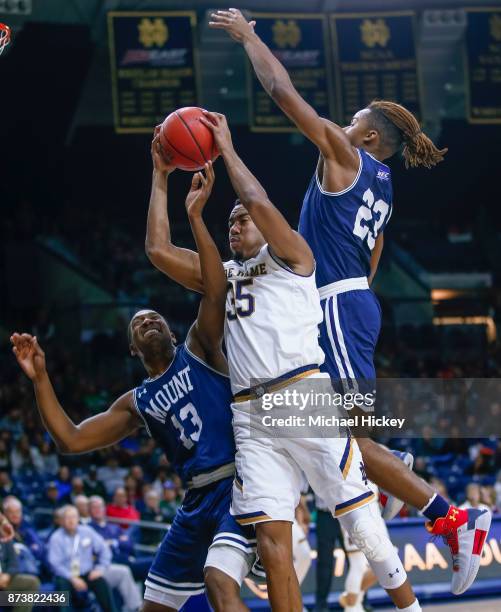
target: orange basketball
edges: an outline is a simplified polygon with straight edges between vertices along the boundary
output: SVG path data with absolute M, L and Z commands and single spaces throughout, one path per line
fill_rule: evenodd
M 194 171 L 201 169 L 207 161 L 216 159 L 218 152 L 211 130 L 201 123 L 199 119 L 203 114 L 203 109 L 196 107 L 183 107 L 168 115 L 161 125 L 160 134 L 160 141 L 164 151 L 176 167 L 183 170 Z

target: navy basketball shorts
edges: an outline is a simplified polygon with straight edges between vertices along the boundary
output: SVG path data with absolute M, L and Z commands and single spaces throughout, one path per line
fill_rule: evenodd
M 237 581 L 249 571 L 255 561 L 256 541 L 253 526 L 240 526 L 229 512 L 230 507 L 233 476 L 201 488 L 189 489 L 182 505 L 178 511 L 170 529 L 159 546 L 146 580 L 145 598 L 179 610 L 189 597 L 204 592 L 204 569 L 210 549 L 224 546 L 228 560 L 238 567 L 218 567 Z
M 358 392 L 363 393 L 376 392 L 376 375 L 374 363 L 374 354 L 381 326 L 381 308 L 377 297 L 371 289 L 357 289 L 338 293 L 333 293 L 322 298 L 321 303 L 324 314 L 324 319 L 320 327 L 320 345 L 325 354 L 325 361 L 320 370 L 329 373 L 335 390 L 340 393 Z

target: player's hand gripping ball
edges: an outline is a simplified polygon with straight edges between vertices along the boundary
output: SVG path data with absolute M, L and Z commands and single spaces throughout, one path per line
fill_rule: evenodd
M 162 123 L 159 136 L 165 158 L 177 168 L 188 171 L 201 170 L 208 161 L 214 161 L 219 154 L 211 130 L 200 122 L 199 118 L 204 116 L 204 110 L 197 107 L 183 107 L 168 115 Z

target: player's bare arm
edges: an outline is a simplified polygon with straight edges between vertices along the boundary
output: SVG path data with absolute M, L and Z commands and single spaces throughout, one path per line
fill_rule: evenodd
M 168 177 L 175 170 L 165 159 L 158 136 L 161 127 L 157 126 L 152 143 L 151 150 L 153 165 L 152 185 L 148 212 L 145 248 L 147 256 L 156 268 L 177 282 L 189 289 L 202 292 L 203 288 L 198 254 L 190 250 L 176 246 L 172 242 L 168 214 L 167 197 Z
M 248 22 L 238 9 L 230 9 L 226 11 L 219 10 L 211 15 L 210 27 L 225 30 L 233 39 L 242 44 L 264 89 L 305 136 L 315 143 L 325 158 L 336 162 L 340 171 L 350 175 L 352 181 L 357 171 L 359 163 L 358 154 L 340 126 L 318 115 L 314 108 L 305 101 L 296 90 L 285 68 L 254 31 L 254 22 Z
M 374 279 L 379 263 L 382 254 L 384 243 L 384 233 L 380 233 L 376 239 L 374 248 L 371 255 L 370 266 L 370 274 L 368 280 L 369 285 L 371 285 Z
M 43 422 L 47 430 L 57 445 L 59 452 L 69 454 L 84 453 L 111 445 L 121 440 L 132 433 L 140 427 L 142 423 L 133 406 L 132 390 L 125 394 L 115 401 L 107 411 L 85 420 L 77 425 L 71 420 L 59 402 L 51 382 L 46 368 L 45 355 L 36 338 L 26 333 L 22 334 L 14 333 L 11 337 L 13 351 L 20 366 L 24 372 L 33 383 L 38 408 Z
M 239 198 L 242 205 L 246 208 L 254 222 L 275 254 L 284 261 L 297 273 L 307 275 L 312 274 L 314 267 L 314 261 L 312 252 L 304 239 L 295 231 L 291 227 L 279 210 L 270 202 L 266 192 L 257 179 L 245 165 L 234 149 L 229 128 L 225 116 L 218 113 L 206 112 L 206 118 L 199 119 L 212 130 L 219 150 L 223 158 L 233 187 Z
M 220 254 L 203 220 L 203 211 L 211 192 L 215 179 L 215 175 L 212 163 L 208 162 L 204 168 L 205 174 L 199 171 L 193 175 L 192 184 L 185 203 L 189 221 L 197 247 L 203 281 L 204 293 L 200 303 L 198 315 L 187 336 L 186 343 L 191 351 L 219 371 L 227 373 L 227 363 L 222 350 L 222 342 L 224 327 L 226 288 L 226 278 Z

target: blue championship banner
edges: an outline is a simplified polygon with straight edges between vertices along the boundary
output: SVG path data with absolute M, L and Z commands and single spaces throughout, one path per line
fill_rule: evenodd
M 310 14 L 298 14 L 252 13 L 252 18 L 256 20 L 256 32 L 285 67 L 289 74 L 294 85 L 305 100 L 315 108 L 320 115 L 326 117 L 330 116 L 330 75 L 326 43 L 328 35 L 326 18 L 322 15 Z M 296 129 L 287 117 L 275 104 L 264 90 L 248 62 L 249 109 L 251 131 L 277 131 L 288 132 Z
M 354 113 L 363 108 L 375 98 L 386 99 L 403 104 L 419 118 L 420 114 L 420 88 L 415 46 L 414 25 L 414 15 L 411 11 L 398 13 L 342 14 L 331 15 L 331 22 L 334 45 L 334 57 L 337 80 L 337 99 L 339 111 L 338 119 L 343 125 L 349 123 Z
M 108 12 L 108 27 L 115 131 L 119 133 L 151 133 L 155 125 L 161 122 L 167 114 L 180 107 L 197 105 L 197 80 L 194 44 L 194 29 L 196 25 L 196 14 L 192 12 Z
M 473 8 L 467 10 L 467 24 L 465 44 L 466 49 L 467 99 L 468 120 L 472 123 L 501 123 L 501 8 Z

